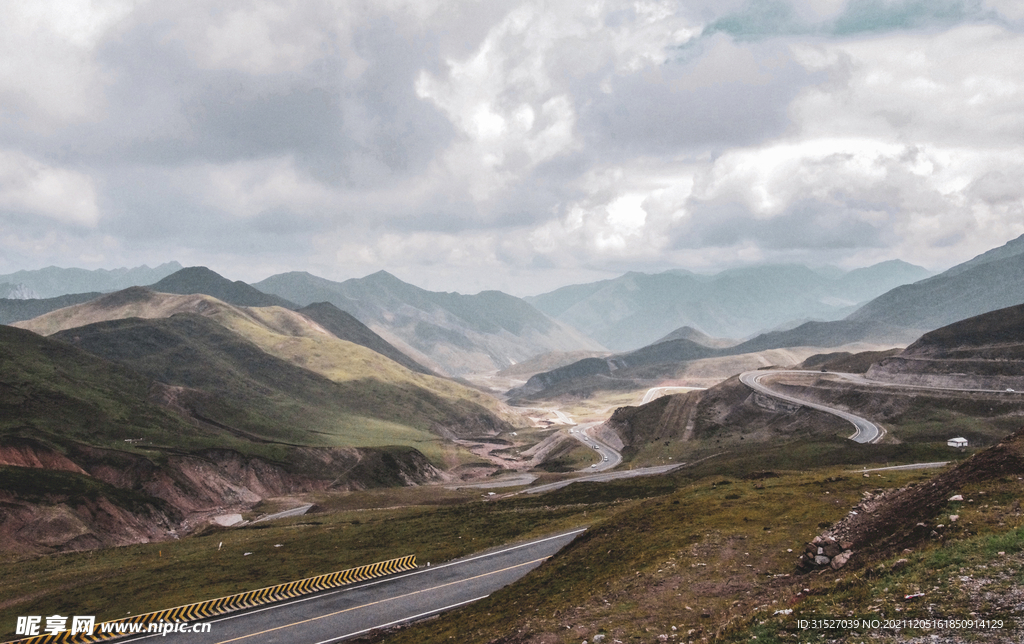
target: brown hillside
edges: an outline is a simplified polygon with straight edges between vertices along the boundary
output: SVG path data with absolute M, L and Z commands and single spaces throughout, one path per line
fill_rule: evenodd
M 880 361 L 868 371 L 868 376 L 875 379 L 904 384 L 998 390 L 1013 389 L 1024 389 L 1024 304 L 998 310 L 961 321 L 925 334 L 900 354 Z
M 954 468 L 920 484 L 868 497 L 845 518 L 820 536 L 818 542 L 836 544 L 830 557 L 843 551 L 849 551 L 849 563 L 854 565 L 866 563 L 870 559 L 889 555 L 916 544 L 932 534 L 937 527 L 928 523 L 949 503 L 952 496 L 969 484 L 1005 477 L 1018 477 L 1024 474 L 1024 428 L 1004 438 L 1002 442 L 977 454 Z M 815 568 L 807 554 L 801 556 L 800 564 L 805 570 Z

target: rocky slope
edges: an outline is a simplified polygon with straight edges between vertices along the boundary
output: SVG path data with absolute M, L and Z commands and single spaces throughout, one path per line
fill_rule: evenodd
M 0 444 L 0 505 L 3 509 L 0 530 L 2 550 L 21 555 L 89 549 L 164 540 L 184 534 L 205 524 L 211 516 L 233 512 L 243 512 L 265 498 L 323 490 L 346 490 L 399 485 L 415 485 L 444 480 L 446 476 L 413 449 L 291 449 L 287 466 L 227 449 L 208 449 L 187 453 L 148 454 L 95 447 L 79 443 L 66 444 L 67 455 L 30 438 L 9 437 Z
M 827 566 L 837 570 L 847 564 L 860 565 L 915 545 L 930 536 L 938 536 L 933 519 L 942 508 L 954 500 L 955 493 L 970 484 L 1004 477 L 1024 475 L 1024 428 L 1006 437 L 996 445 L 976 454 L 964 462 L 922 484 L 885 492 L 866 494 L 863 502 L 853 508 L 845 518 L 811 541 L 797 566 L 806 571 Z M 949 522 L 939 520 L 939 530 Z

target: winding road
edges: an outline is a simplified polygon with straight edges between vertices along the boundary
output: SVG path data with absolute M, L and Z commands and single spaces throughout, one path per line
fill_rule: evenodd
M 992 389 L 949 387 L 897 383 L 870 379 L 862 374 L 829 371 L 825 372 L 804 370 L 759 370 L 745 372 L 740 375 L 741 382 L 753 390 L 776 399 L 815 409 L 841 417 L 854 425 L 857 431 L 848 438 L 861 443 L 877 443 L 885 436 L 886 430 L 864 418 L 845 411 L 801 399 L 772 390 L 761 381 L 769 376 L 788 375 L 820 375 L 825 374 L 865 386 L 918 390 L 975 393 L 985 393 L 1018 396 L 1024 393 L 1010 388 L 1000 389 Z
M 589 447 L 594 448 L 598 455 L 600 461 L 596 464 L 580 471 L 587 472 L 601 472 L 612 469 L 622 463 L 622 456 L 617 450 L 596 438 L 590 433 L 593 428 L 601 424 L 601 422 L 591 422 L 578 425 L 570 429 L 570 435 Z
M 775 391 L 768 387 L 760 381 L 770 376 L 789 375 L 820 375 L 820 372 L 801 370 L 773 370 L 771 371 L 748 371 L 741 374 L 740 381 L 754 391 L 776 399 L 825 412 L 840 417 L 854 425 L 856 431 L 848 438 L 859 443 L 878 443 L 885 435 L 885 430 L 868 420 L 855 414 L 824 405 L 808 401 Z

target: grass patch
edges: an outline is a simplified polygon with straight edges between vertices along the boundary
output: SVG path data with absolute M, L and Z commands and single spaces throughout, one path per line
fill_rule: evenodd
M 535 638 L 560 644 L 577 643 L 598 633 L 627 643 L 651 642 L 661 633 L 698 641 L 717 632 L 722 624 L 745 617 L 759 606 L 796 593 L 802 581 L 790 576 L 803 542 L 818 531 L 818 522 L 839 520 L 867 487 L 898 485 L 917 478 L 917 473 L 895 473 L 886 480 L 845 475 L 843 470 L 828 469 L 811 473 L 788 473 L 750 481 L 717 475 L 691 480 L 675 477 L 655 477 L 601 486 L 577 484 L 536 500 L 563 503 L 620 499 L 628 495 L 649 498 L 619 505 L 616 513 L 601 521 L 595 521 L 590 530 L 517 584 L 443 618 L 379 638 L 389 644 L 498 641 L 525 642 Z

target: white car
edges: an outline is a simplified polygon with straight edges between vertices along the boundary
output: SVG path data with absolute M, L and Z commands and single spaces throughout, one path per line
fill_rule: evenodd
M 597 464 L 593 464 L 589 467 L 594 468 L 598 467 L 597 466 Z

